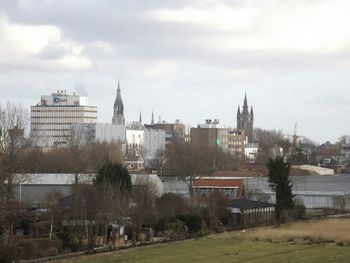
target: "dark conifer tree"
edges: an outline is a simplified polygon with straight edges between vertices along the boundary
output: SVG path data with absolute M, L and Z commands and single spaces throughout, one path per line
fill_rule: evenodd
M 278 157 L 274 158 L 270 158 L 267 165 L 269 172 L 268 177 L 268 181 L 272 189 L 276 194 L 276 203 L 275 207 L 276 215 L 277 219 L 281 219 L 284 210 L 285 211 L 294 208 L 294 196 L 292 190 L 293 185 L 289 175 L 290 167 L 289 163 L 285 161 L 283 157 Z

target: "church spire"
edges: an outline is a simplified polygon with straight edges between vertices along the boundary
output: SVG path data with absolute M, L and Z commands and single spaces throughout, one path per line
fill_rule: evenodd
M 140 110 L 139 119 L 139 123 L 142 124 L 142 115 Z
M 152 110 L 152 113 L 151 124 L 154 125 L 154 115 Z
M 244 102 L 243 107 L 243 114 L 247 114 L 248 113 L 248 109 L 247 96 L 245 92 Z
M 124 107 L 121 95 L 121 92 L 119 80 L 118 79 L 117 95 L 114 104 L 114 112 L 112 120 L 113 125 L 114 124 L 120 124 L 125 125 L 124 112 Z

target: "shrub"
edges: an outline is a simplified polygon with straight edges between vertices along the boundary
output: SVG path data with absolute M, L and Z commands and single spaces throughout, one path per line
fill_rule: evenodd
M 71 250 L 73 252 L 79 251 L 80 247 L 80 243 L 78 238 L 74 233 L 67 231 L 63 231 L 65 232 L 61 232 L 57 233 L 57 238 L 63 241 L 63 248 L 67 248 Z
M 24 239 L 18 242 L 18 247 L 22 247 L 23 251 L 23 255 L 21 255 L 21 257 L 31 259 L 29 258 L 33 258 L 37 257 L 39 249 L 39 246 L 38 241 L 37 243 L 35 239 Z
M 199 216 L 195 215 L 181 215 L 177 217 L 180 220 L 186 225 L 187 225 L 189 232 L 195 233 L 199 232 L 202 228 L 202 220 Z
M 6 263 L 15 261 L 13 260 L 20 258 L 21 253 L 20 248 L 19 248 L 15 246 L 8 246 L 1 244 L 0 247 L 0 262 Z

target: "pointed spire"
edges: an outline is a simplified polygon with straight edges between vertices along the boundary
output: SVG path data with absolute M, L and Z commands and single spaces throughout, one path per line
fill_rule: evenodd
M 139 123 L 142 124 L 142 115 L 140 110 L 139 119 Z
M 240 106 L 238 106 L 237 115 L 240 115 Z
M 254 114 L 253 111 L 253 107 L 251 106 L 250 114 L 253 115 Z
M 152 115 L 151 124 L 154 125 L 154 115 L 152 110 Z
M 124 113 L 124 106 L 121 95 L 121 92 L 119 80 L 118 79 L 117 94 L 116 99 L 115 99 L 113 112 L 114 112 L 112 120 L 113 125 L 114 124 L 125 124 Z
M 244 103 L 243 107 L 248 107 L 247 98 L 247 94 L 245 93 Z

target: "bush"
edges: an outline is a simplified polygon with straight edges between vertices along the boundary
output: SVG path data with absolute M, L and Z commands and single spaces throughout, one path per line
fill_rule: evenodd
M 13 262 L 15 260 L 19 258 L 22 253 L 20 252 L 20 248 L 19 248 L 15 246 L 8 246 L 1 244 L 0 247 L 0 262 L 7 263 Z
M 35 239 L 24 239 L 18 242 L 18 247 L 20 247 L 23 249 L 23 253 L 21 256 L 21 258 L 25 258 L 27 259 L 34 258 L 38 256 L 39 246 L 38 242 L 35 241 Z
M 179 215 L 177 218 L 183 222 L 184 222 L 185 225 L 187 225 L 189 232 L 195 233 L 199 232 L 202 228 L 202 220 L 199 216 L 195 215 Z
M 80 247 L 80 243 L 78 238 L 74 233 L 67 231 L 63 231 L 65 232 L 61 232 L 57 233 L 57 238 L 63 241 L 63 248 L 67 248 L 71 250 L 73 252 L 79 251 Z

